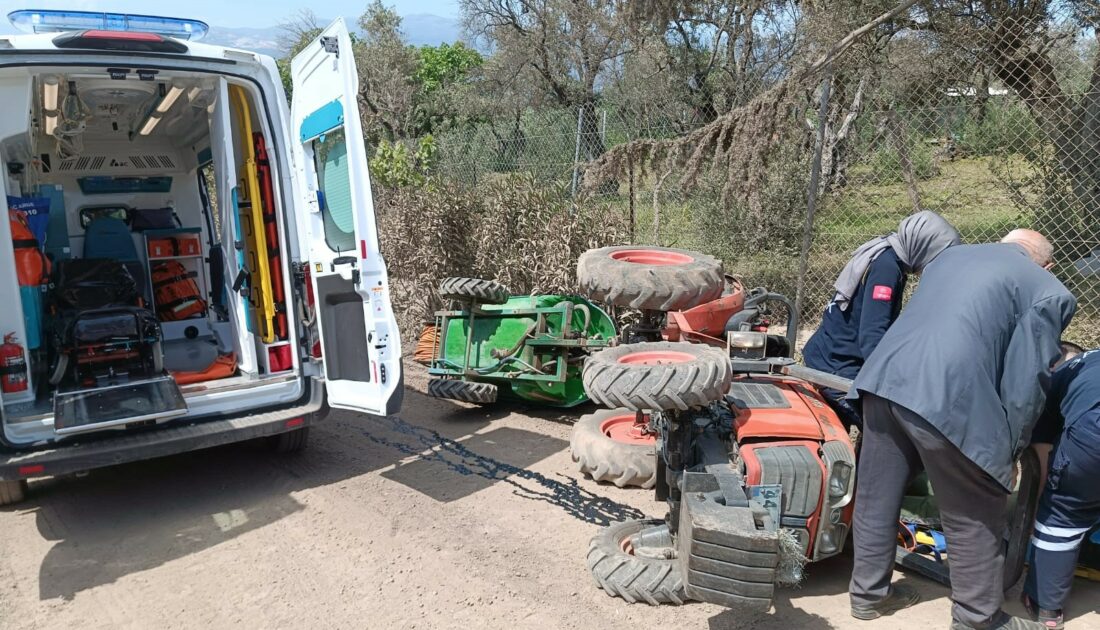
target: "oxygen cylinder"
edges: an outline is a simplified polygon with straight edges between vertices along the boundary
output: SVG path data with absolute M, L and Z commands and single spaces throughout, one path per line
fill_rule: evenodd
M 28 388 L 27 373 L 27 365 L 23 346 L 17 343 L 15 333 L 10 333 L 4 336 L 4 342 L 0 347 L 0 390 L 4 393 L 14 393 L 24 391 Z

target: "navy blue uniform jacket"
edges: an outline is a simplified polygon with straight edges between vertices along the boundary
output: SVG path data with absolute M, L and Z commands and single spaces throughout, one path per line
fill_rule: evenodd
M 1072 359 L 1061 366 L 1053 373 L 1045 411 L 1037 425 L 1032 437 L 1032 442 L 1053 444 L 1057 441 L 1062 432 L 1086 414 L 1100 405 L 1100 350 L 1092 350 Z
M 893 248 L 887 248 L 876 257 L 869 266 L 846 311 L 842 311 L 832 302 L 827 309 L 820 326 L 803 349 L 804 362 L 809 367 L 850 379 L 854 379 L 900 311 L 907 276 Z

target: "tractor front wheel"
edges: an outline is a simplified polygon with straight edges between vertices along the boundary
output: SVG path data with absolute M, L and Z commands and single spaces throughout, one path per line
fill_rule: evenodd
M 587 556 L 587 565 L 598 586 L 610 596 L 617 596 L 631 603 L 644 602 L 654 605 L 665 604 L 682 605 L 687 599 L 684 582 L 676 560 L 672 558 L 642 557 L 635 554 L 632 538 L 647 528 L 663 526 L 663 520 L 632 520 L 614 524 L 604 529 L 591 540 Z
M 637 423 L 637 412 L 617 408 L 616 410 L 601 410 L 581 417 L 574 425 L 570 441 L 571 454 L 580 471 L 596 481 L 613 483 L 616 487 L 637 486 L 648 489 L 655 486 L 657 472 L 656 435 L 648 429 L 648 415 L 644 415 L 642 424 Z
M 605 349 L 591 355 L 585 362 L 582 377 L 586 393 L 593 401 L 606 407 L 639 410 L 685 410 L 695 407 L 704 407 L 722 398 L 729 388 L 732 376 L 729 358 L 723 350 L 703 345 L 679 342 L 649 342 L 623 345 Z

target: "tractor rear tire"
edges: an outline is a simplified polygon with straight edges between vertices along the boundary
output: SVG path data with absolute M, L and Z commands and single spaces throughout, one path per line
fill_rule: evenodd
M 616 438 L 605 429 L 605 423 L 626 416 L 633 416 L 635 412 L 622 409 L 602 410 L 582 416 L 574 425 L 570 440 L 570 448 L 573 461 L 577 463 L 579 471 L 599 482 L 609 482 L 618 487 L 635 486 L 648 489 L 655 487 L 657 474 L 656 438 L 648 442 L 643 440 L 625 441 Z
M 497 281 L 472 278 L 453 277 L 444 279 L 440 284 L 438 292 L 442 298 L 446 299 L 466 302 L 470 301 L 483 304 L 503 304 L 509 299 L 510 295 L 509 289 Z
M 593 401 L 606 407 L 636 410 L 685 410 L 695 407 L 703 407 L 721 399 L 728 391 L 732 376 L 729 358 L 724 351 L 704 345 L 678 342 L 649 342 L 622 345 L 602 350 L 589 356 L 584 365 L 582 377 L 585 391 Z
M 577 278 L 581 292 L 596 301 L 615 306 L 666 312 L 684 310 L 713 300 L 721 296 L 725 286 L 722 265 L 716 258 L 700 253 L 670 248 L 627 246 L 616 246 L 590 250 L 581 255 L 578 261 Z
M 497 400 L 498 388 L 495 384 L 453 379 L 431 379 L 428 384 L 428 394 L 433 397 L 479 404 L 491 404 Z
M 0 506 L 4 506 L 14 504 L 23 501 L 25 497 L 28 485 L 27 481 L 25 480 L 12 480 L 0 481 Z
M 587 556 L 587 565 L 597 585 L 610 596 L 619 597 L 630 603 L 645 602 L 652 605 L 667 604 L 682 605 L 687 599 L 683 579 L 676 559 L 640 558 L 626 551 L 628 538 L 645 528 L 664 524 L 659 520 L 633 520 L 614 524 L 604 529 L 591 540 Z

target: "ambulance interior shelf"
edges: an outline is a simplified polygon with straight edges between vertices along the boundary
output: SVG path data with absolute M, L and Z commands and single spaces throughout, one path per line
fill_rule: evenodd
M 205 317 L 210 289 L 201 244 L 201 230 L 197 228 L 169 228 L 143 231 L 147 255 L 148 273 L 151 283 L 155 309 L 164 329 L 166 340 L 183 338 L 188 320 Z

